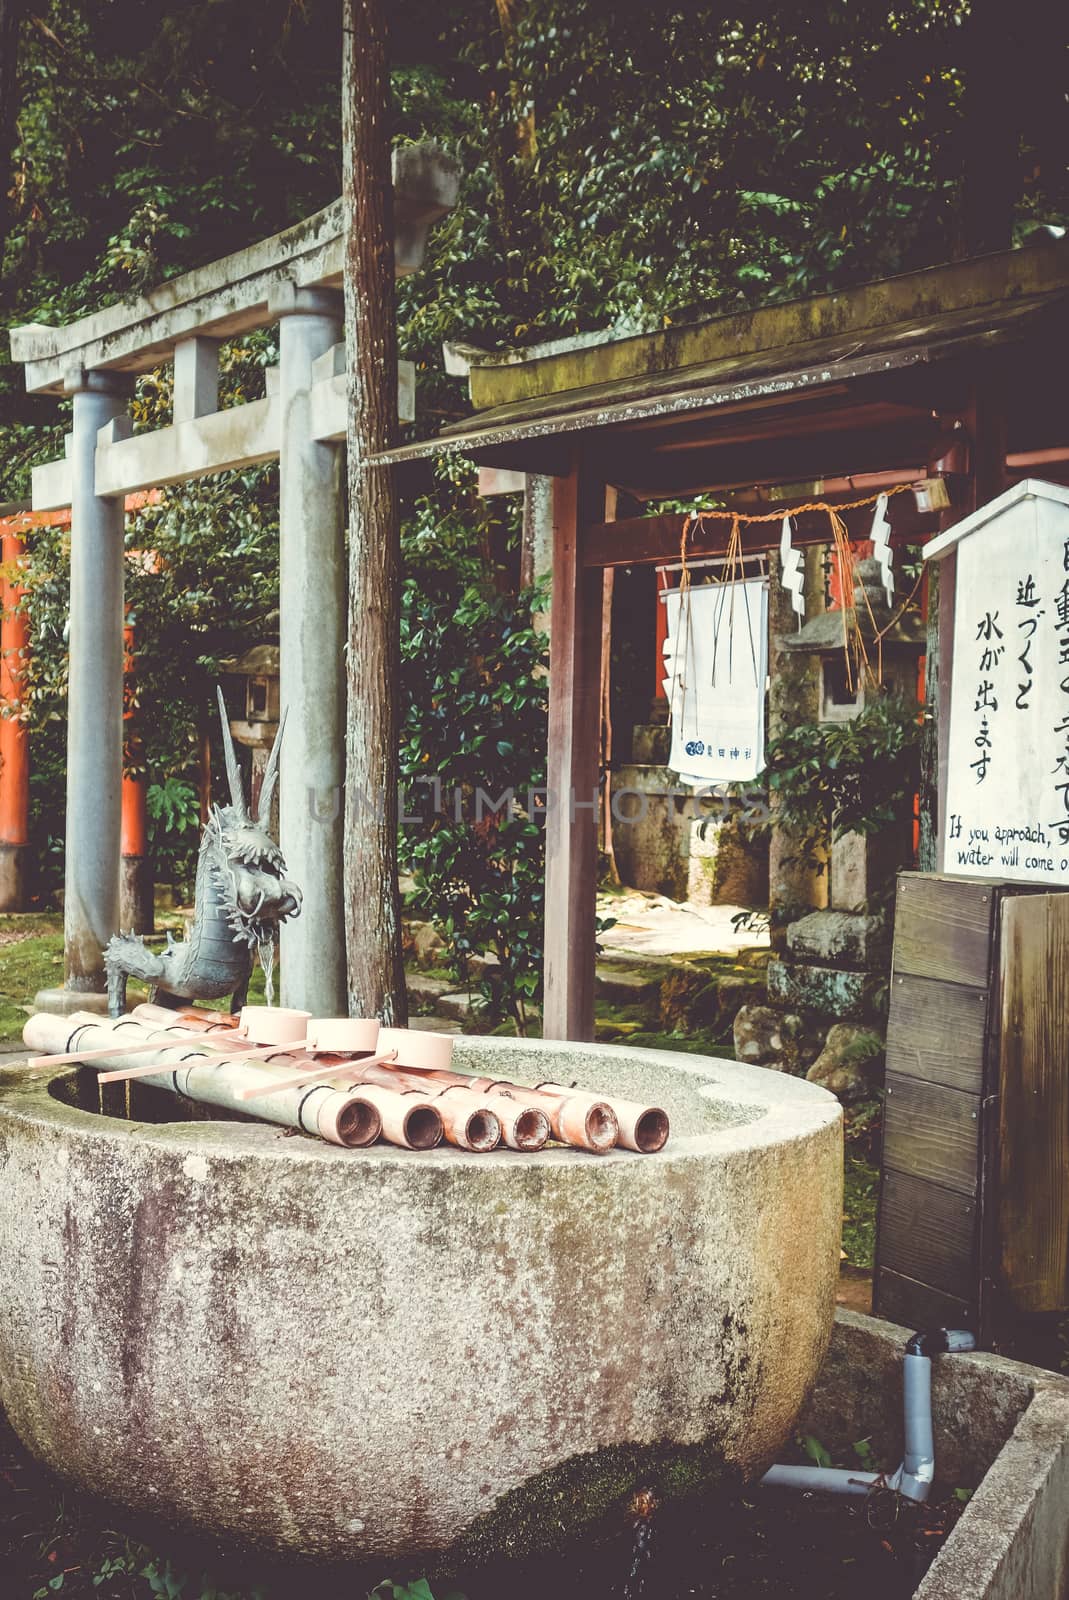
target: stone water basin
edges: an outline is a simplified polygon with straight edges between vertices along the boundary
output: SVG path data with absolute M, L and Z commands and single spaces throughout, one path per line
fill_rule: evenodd
M 131 1084 L 133 1121 L 101 1114 L 93 1069 L 0 1073 L 0 1401 L 27 1449 L 63 1477 L 124 1507 L 228 1539 L 332 1561 L 531 1551 L 623 1505 L 633 1488 L 654 1481 L 662 1494 L 684 1494 L 760 1473 L 779 1452 L 822 1364 L 832 1328 L 841 1218 L 841 1110 L 826 1091 L 788 1076 L 717 1059 L 607 1046 L 474 1038 L 456 1040 L 459 1068 L 530 1082 L 552 1079 L 663 1105 L 673 1134 L 657 1156 L 549 1149 L 537 1155 L 339 1149 L 267 1124 L 211 1119 L 162 1090 Z

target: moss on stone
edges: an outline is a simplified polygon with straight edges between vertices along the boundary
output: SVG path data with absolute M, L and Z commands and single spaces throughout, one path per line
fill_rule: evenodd
M 622 1527 L 627 1516 L 629 1501 L 638 1489 L 650 1488 L 659 1500 L 675 1500 L 709 1494 L 737 1481 L 737 1474 L 726 1466 L 720 1449 L 710 1442 L 687 1446 L 671 1444 L 613 1446 L 574 1456 L 498 1499 L 493 1509 L 473 1523 L 442 1561 L 440 1571 L 452 1572 L 500 1558 L 522 1559 L 560 1546 L 563 1540 L 581 1534 L 587 1538 Z

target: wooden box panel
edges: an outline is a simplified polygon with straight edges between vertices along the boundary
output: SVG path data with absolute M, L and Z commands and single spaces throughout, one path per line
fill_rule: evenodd
M 876 1276 L 874 1314 L 913 1329 L 941 1326 L 977 1330 L 978 1315 L 976 1303 L 947 1295 L 927 1285 L 887 1269 L 881 1269 Z
M 898 877 L 894 942 L 894 972 L 986 989 L 989 981 L 994 904 L 999 886 L 987 881 L 949 878 L 939 875 L 903 873 Z
M 977 1290 L 977 1209 L 975 1200 L 924 1179 L 889 1170 L 884 1173 L 879 1214 L 879 1264 L 882 1271 L 887 1269 L 925 1283 L 955 1298 L 971 1301 Z
M 998 1115 L 998 1201 L 994 1231 L 998 1276 L 1012 1306 L 1026 1314 L 1057 1311 L 1069 1306 L 1069 892 L 1007 899 L 1002 909 L 1000 953 L 1001 993 L 1001 1064 Z
M 891 985 L 886 1058 L 887 1073 L 910 1077 L 975 1094 L 982 1093 L 988 994 L 986 990 L 895 973 Z
M 979 1175 L 979 1122 L 981 1097 L 889 1072 L 886 1079 L 886 1098 L 883 1149 L 884 1168 L 921 1177 L 968 1196 L 976 1195 Z

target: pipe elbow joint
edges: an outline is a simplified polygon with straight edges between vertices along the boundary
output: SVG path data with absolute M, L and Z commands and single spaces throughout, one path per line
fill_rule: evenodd
M 939 1327 L 913 1333 L 906 1344 L 906 1354 L 929 1357 L 945 1353 L 962 1353 L 974 1350 L 976 1346 L 975 1336 L 967 1330 L 958 1330 Z

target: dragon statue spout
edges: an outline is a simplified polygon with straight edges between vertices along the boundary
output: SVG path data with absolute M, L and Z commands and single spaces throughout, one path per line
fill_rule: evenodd
M 156 954 L 135 934 L 119 934 L 111 939 L 104 953 L 110 1015 L 121 1016 L 126 1008 L 126 982 L 132 977 L 150 985 L 150 999 L 164 1005 L 231 996 L 231 1010 L 235 1012 L 245 1003 L 255 952 L 272 949 L 279 925 L 300 913 L 301 890 L 286 878 L 283 854 L 268 832 L 271 804 L 278 777 L 279 756 L 285 723 L 284 714 L 264 774 L 255 818 L 246 805 L 224 702 L 219 690 L 223 740 L 231 803 L 213 808 L 201 842 L 195 888 L 194 918 L 184 940 L 176 942 L 168 935 L 168 948 Z

